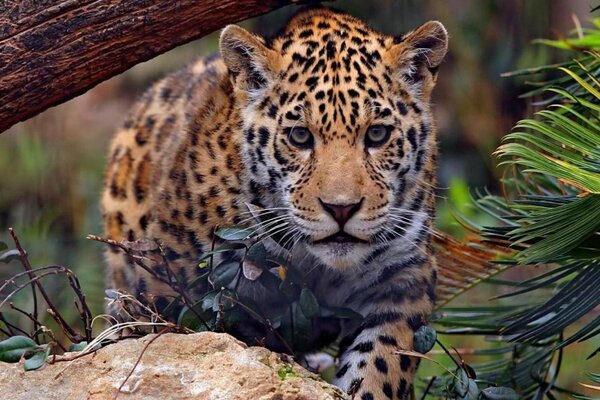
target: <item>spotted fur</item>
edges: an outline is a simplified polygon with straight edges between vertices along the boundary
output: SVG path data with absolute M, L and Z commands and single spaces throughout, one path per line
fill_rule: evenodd
M 398 349 L 412 349 L 413 333 L 425 322 L 433 307 L 436 270 L 429 236 L 434 210 L 433 188 L 436 181 L 436 131 L 430 108 L 430 96 L 436 80 L 436 71 L 447 50 L 447 34 L 440 22 L 430 22 L 401 37 L 382 35 L 352 16 L 322 8 L 298 12 L 277 36 L 267 41 L 236 26 L 229 26 L 221 32 L 220 56 L 200 60 L 158 82 L 143 96 L 111 144 L 102 201 L 106 234 L 113 240 L 151 238 L 163 243 L 169 260 L 181 278 L 190 282 L 199 272 L 195 262 L 210 245 L 214 227 L 243 223 L 247 202 L 271 210 L 281 219 L 273 227 L 292 241 L 320 304 L 352 308 L 365 317 L 358 330 L 343 326 L 336 333 L 342 341 L 335 383 L 359 399 L 406 399 L 410 391 L 418 360 L 394 353 Z M 163 309 L 172 293 L 116 251 L 108 251 L 107 287 L 125 290 L 147 300 L 152 293 L 157 307 Z M 389 127 L 391 137 L 380 147 L 367 147 L 366 131 L 375 124 Z M 299 148 L 290 141 L 290 132 L 301 127 L 310 130 L 314 142 L 312 148 Z M 268 294 L 256 287 L 256 282 L 244 281 L 240 287 L 266 308 L 269 303 Z M 360 242 L 322 241 L 343 230 Z M 335 218 L 348 219 L 340 225 Z

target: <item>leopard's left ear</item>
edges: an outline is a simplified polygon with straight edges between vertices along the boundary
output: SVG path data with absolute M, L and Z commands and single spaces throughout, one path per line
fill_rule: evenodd
M 266 46 L 262 38 L 249 32 L 242 28 L 236 25 L 228 25 L 222 32 L 220 38 L 220 53 L 229 70 L 233 85 L 241 90 L 250 92 L 256 90 L 266 87 L 271 80 L 276 79 L 280 57 L 276 52 Z
M 438 21 L 429 21 L 413 31 L 408 33 L 402 37 L 399 43 L 393 45 L 390 49 L 390 54 L 393 61 L 407 80 L 417 82 L 424 79 L 428 76 L 434 78 L 438 67 L 444 59 L 448 49 L 448 34 L 444 26 Z

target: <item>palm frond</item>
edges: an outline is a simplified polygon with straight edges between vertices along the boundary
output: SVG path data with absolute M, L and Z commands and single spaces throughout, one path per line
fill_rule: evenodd
M 473 350 L 473 354 L 495 354 L 493 361 L 472 366 L 480 379 L 515 388 L 523 398 L 556 398 L 556 393 L 565 391 L 555 386 L 563 351 L 570 344 L 587 340 L 600 335 L 600 316 L 588 318 L 590 312 L 600 305 L 600 68 L 600 19 L 595 19 L 593 29 L 586 30 L 579 37 L 554 41 L 541 40 L 539 43 L 570 51 L 570 60 L 557 64 L 516 71 L 505 76 L 541 74 L 548 77 L 533 83 L 534 88 L 523 96 L 540 98 L 533 105 L 544 106 L 533 117 L 519 121 L 495 153 L 507 173 L 503 181 L 504 196 L 483 192 L 474 194 L 473 206 L 496 221 L 494 226 L 480 226 L 459 215 L 458 221 L 470 230 L 471 235 L 461 242 L 443 235 L 436 238 L 439 275 L 437 318 L 439 333 L 449 335 L 483 335 L 492 343 L 490 348 Z M 484 306 L 449 307 L 447 302 L 481 283 L 503 287 L 501 294 Z M 515 266 L 526 268 L 535 276 L 521 282 L 499 279 L 498 274 Z M 580 322 L 579 328 L 565 338 L 565 330 Z M 600 375 L 590 374 L 590 380 L 600 384 Z M 600 386 L 583 384 L 593 389 Z M 600 348 L 588 356 L 599 354 Z

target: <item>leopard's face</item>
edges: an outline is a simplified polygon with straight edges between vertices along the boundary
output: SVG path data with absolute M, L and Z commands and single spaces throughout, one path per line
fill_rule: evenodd
M 264 205 L 273 210 L 266 232 L 281 234 L 283 243 L 304 242 L 310 252 L 331 267 L 344 268 L 358 265 L 377 248 L 394 240 L 412 243 L 432 216 L 424 197 L 431 189 L 435 148 L 429 102 L 430 93 L 435 81 L 435 71 L 446 50 L 446 32 L 440 23 L 430 23 L 400 39 L 378 34 L 353 18 L 326 10 L 313 11 L 295 16 L 284 31 L 267 46 L 258 38 L 237 27 L 226 28 L 221 39 L 221 52 L 231 72 L 244 120 L 244 155 L 247 170 L 253 183 L 265 187 L 269 194 Z

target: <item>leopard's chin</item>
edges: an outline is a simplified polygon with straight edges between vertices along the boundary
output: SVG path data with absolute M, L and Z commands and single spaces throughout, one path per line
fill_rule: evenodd
M 333 237 L 329 240 L 325 239 L 310 243 L 307 247 L 308 251 L 325 265 L 334 269 L 345 269 L 359 267 L 370 252 L 370 247 L 369 243 L 359 239 L 353 240 L 347 240 L 344 238 Z

